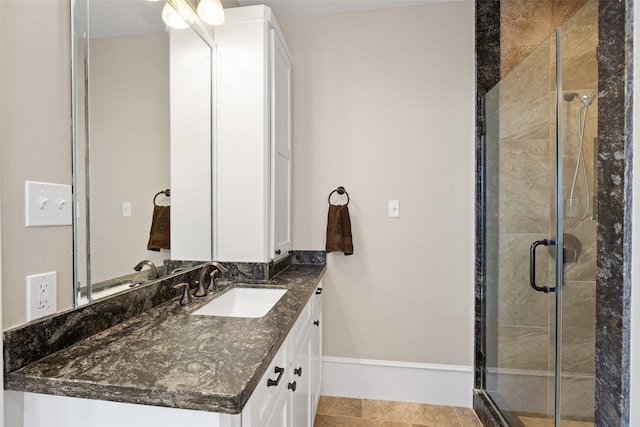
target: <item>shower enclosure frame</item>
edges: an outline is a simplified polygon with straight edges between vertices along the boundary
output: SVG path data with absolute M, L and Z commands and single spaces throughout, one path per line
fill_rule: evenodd
M 631 162 L 633 134 L 632 129 L 632 32 L 633 0 L 613 2 L 600 0 L 598 19 L 598 88 L 604 94 L 599 101 L 598 116 L 598 187 L 596 209 L 598 220 L 596 307 L 595 425 L 610 426 L 629 425 L 629 372 L 630 320 L 629 306 L 631 289 Z M 476 310 L 475 333 L 476 339 L 474 408 L 486 426 L 501 426 L 499 414 L 478 388 L 483 384 L 484 350 L 484 285 L 486 281 L 485 261 L 487 252 L 482 243 L 486 232 L 483 170 L 486 160 L 482 129 L 482 99 L 489 89 L 498 84 L 500 73 L 500 2 L 496 0 L 476 0 L 476 85 L 477 89 L 476 130 Z

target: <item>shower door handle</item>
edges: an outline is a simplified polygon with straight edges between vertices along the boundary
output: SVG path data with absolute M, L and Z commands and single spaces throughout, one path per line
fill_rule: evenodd
M 538 246 L 543 245 L 546 247 L 550 245 L 555 245 L 555 241 L 547 239 L 534 241 L 530 248 L 530 284 L 532 288 L 536 291 L 547 293 L 554 292 L 556 287 L 551 288 L 547 286 L 541 287 L 536 284 L 536 257 L 535 253 Z

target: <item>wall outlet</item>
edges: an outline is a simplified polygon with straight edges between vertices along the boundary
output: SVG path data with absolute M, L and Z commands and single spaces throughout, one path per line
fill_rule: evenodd
M 26 280 L 27 288 L 27 321 L 37 319 L 48 315 L 53 314 L 57 311 L 57 273 L 55 271 L 47 273 L 27 276 Z

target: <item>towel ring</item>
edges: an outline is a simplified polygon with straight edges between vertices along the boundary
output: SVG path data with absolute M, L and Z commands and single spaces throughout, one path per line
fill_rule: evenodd
M 340 195 L 346 195 L 347 199 L 347 201 L 345 205 L 348 205 L 350 200 L 349 195 L 343 186 L 340 186 L 334 190 L 329 194 L 328 198 L 328 202 L 331 206 L 331 196 L 335 193 L 337 192 L 339 196 Z
M 170 197 L 171 193 L 170 189 L 166 189 L 155 194 L 153 201 L 154 206 L 158 206 L 156 202 L 157 197 L 162 194 L 166 196 L 166 197 Z

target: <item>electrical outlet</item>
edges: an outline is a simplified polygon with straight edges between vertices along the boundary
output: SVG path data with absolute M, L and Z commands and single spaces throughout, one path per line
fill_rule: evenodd
M 57 311 L 57 273 L 54 271 L 47 273 L 27 276 L 26 280 L 27 286 L 27 321 L 32 320 L 53 314 Z

